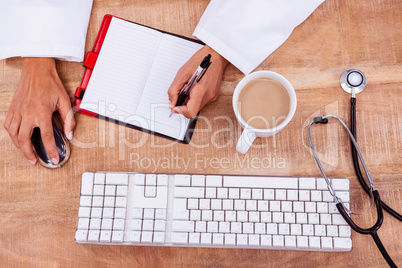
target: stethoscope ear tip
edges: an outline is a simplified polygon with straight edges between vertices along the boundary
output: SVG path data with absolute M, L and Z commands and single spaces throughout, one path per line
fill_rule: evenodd
M 350 94 L 352 94 L 352 87 L 353 89 L 353 93 L 355 94 L 359 93 L 363 91 L 366 85 L 366 78 L 364 74 L 359 70 L 355 69 L 349 69 L 342 74 L 340 81 L 341 86 L 344 91 Z

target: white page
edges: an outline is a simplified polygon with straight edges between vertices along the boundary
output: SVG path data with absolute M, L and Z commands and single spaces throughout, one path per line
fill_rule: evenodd
M 81 108 L 121 121 L 129 123 L 134 123 L 131 120 L 136 110 L 161 39 L 163 34 L 158 31 L 116 18 L 112 18 L 111 22 L 99 55 L 82 101 Z
M 162 38 L 151 70 L 137 109 L 136 114 L 144 118 L 151 126 L 153 131 L 161 133 L 182 140 L 187 130 L 190 120 L 179 114 L 174 114 L 170 117 L 171 112 L 168 106 L 169 101 L 167 92 L 176 75 L 177 72 L 203 45 L 167 34 L 164 34 Z

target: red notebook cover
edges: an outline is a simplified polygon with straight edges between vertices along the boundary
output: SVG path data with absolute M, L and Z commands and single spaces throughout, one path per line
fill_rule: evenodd
M 94 68 L 99 54 L 106 36 L 108 29 L 113 17 L 120 18 L 109 14 L 104 16 L 104 17 L 94 45 L 91 51 L 88 52 L 84 61 L 84 65 L 85 69 L 84 74 L 79 87 L 76 90 L 75 95 L 74 93 L 73 109 L 78 112 L 84 114 L 102 119 L 108 120 L 108 118 L 100 115 L 91 111 L 86 110 L 80 108 L 81 103 L 90 79 L 92 72 Z M 186 144 L 190 142 L 195 126 L 198 117 L 191 119 L 184 140 L 176 140 Z M 124 124 L 125 126 L 143 131 L 167 138 L 172 139 L 171 137 L 132 125 L 114 120 L 112 121 L 119 124 Z M 174 34 L 147 26 L 138 24 L 158 31 L 176 36 L 184 39 L 203 44 L 201 41 L 178 35 Z

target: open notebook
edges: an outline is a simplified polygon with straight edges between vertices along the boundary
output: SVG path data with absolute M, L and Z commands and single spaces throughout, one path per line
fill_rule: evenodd
M 93 70 L 87 83 L 86 89 L 82 88 L 85 92 L 78 110 L 88 111 L 100 117 L 116 120 L 120 123 L 136 128 L 161 135 L 181 141 L 188 142 L 195 124 L 195 119 L 190 120 L 179 114 L 174 114 L 170 117 L 169 101 L 167 92 L 179 68 L 188 61 L 191 56 L 202 47 L 200 43 L 108 15 L 110 21 L 100 50 L 93 64 Z

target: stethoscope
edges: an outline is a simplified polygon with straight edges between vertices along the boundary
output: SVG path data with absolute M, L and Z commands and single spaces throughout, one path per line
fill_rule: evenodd
M 391 267 L 397 267 L 387 252 L 378 236 L 377 231 L 381 227 L 383 220 L 383 208 L 396 218 L 402 221 L 402 216 L 384 203 L 381 199 L 377 190 L 375 189 L 373 181 L 365 163 L 360 150 L 355 139 L 356 135 L 356 94 L 362 92 L 366 85 L 366 77 L 362 72 L 356 69 L 351 69 L 344 72 L 341 77 L 340 81 L 342 89 L 351 95 L 351 128 L 350 130 L 344 121 L 335 115 L 328 115 L 320 117 L 315 117 L 308 127 L 308 136 L 310 144 L 314 157 L 323 176 L 327 184 L 327 187 L 335 202 L 339 212 L 352 229 L 358 233 L 371 235 L 384 258 Z M 371 196 L 372 200 L 371 207 L 370 205 L 369 211 L 375 202 L 377 213 L 377 221 L 371 228 L 362 228 L 356 225 L 349 215 L 352 214 L 363 214 L 353 212 L 346 207 L 341 198 L 337 196 L 324 170 L 318 157 L 311 138 L 311 126 L 314 124 L 327 124 L 330 118 L 337 119 L 347 131 L 352 142 L 352 154 L 355 171 L 360 183 L 366 192 Z M 366 182 L 363 177 L 359 164 L 359 158 L 365 172 L 369 186 Z

